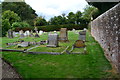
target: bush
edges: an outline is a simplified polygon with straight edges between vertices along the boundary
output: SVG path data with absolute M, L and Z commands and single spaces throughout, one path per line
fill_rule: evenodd
M 10 24 L 8 19 L 4 19 L 3 21 L 2 19 L 2 37 L 4 37 L 9 29 L 11 28 Z
M 37 26 L 38 30 L 42 30 L 47 32 L 52 31 L 58 31 L 62 28 L 67 28 L 68 30 L 72 30 L 73 28 L 77 30 L 81 30 L 88 27 L 86 26 L 88 25 L 80 24 L 81 25 L 75 24 L 67 24 L 63 25 L 55 25 L 41 26 Z
M 24 31 L 28 30 L 32 30 L 34 28 L 31 28 L 31 27 L 28 23 L 24 22 L 16 22 L 12 24 L 12 28 L 16 31 L 24 30 Z

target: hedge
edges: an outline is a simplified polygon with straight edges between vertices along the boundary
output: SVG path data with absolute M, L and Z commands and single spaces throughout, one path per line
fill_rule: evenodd
M 79 24 L 75 25 L 77 24 L 66 24 L 64 25 L 54 25 L 40 26 L 35 26 L 39 29 L 37 30 L 42 30 L 47 32 L 52 31 L 58 31 L 62 28 L 67 28 L 69 30 L 76 29 L 77 30 L 81 30 L 88 27 L 86 26 L 88 25 L 81 25 L 83 24 L 77 25 Z
M 63 25 L 54 25 L 40 26 L 35 26 L 38 28 L 38 32 L 40 30 L 46 31 L 44 32 L 54 31 L 58 31 L 62 28 L 67 28 L 69 30 L 76 29 L 77 30 L 81 30 L 88 27 L 86 26 L 88 25 L 81 25 L 83 24 L 77 25 L 79 24 L 75 25 L 77 24 L 67 24 Z M 24 27 L 22 28 L 19 27 L 15 28 L 15 32 L 16 31 L 24 30 L 23 31 L 29 30 L 33 30 L 34 32 L 34 27 Z

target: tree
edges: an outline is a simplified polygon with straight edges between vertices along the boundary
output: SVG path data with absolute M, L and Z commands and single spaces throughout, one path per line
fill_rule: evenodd
M 20 16 L 19 18 L 18 14 L 17 14 L 12 11 L 8 10 L 4 12 L 3 12 L 2 16 L 2 20 L 8 19 L 11 26 L 14 22 L 16 22 L 20 21 Z
M 84 10 L 83 14 L 83 18 L 86 19 L 91 20 L 91 18 L 95 19 L 99 13 L 98 9 L 97 8 L 93 6 L 87 5 Z
M 34 22 L 34 25 L 37 26 L 42 26 L 47 25 L 47 21 L 42 17 L 37 17 Z
M 70 12 L 67 17 L 68 19 L 68 23 L 71 24 L 75 24 L 75 14 L 72 12 Z
M 9 21 L 9 19 L 6 19 L 2 20 L 2 36 L 5 36 L 7 31 L 11 28 Z
M 82 13 L 79 11 L 77 11 L 75 15 L 75 20 L 78 25 L 80 21 L 81 22 L 82 17 L 81 19 Z
M 35 10 L 32 9 L 30 5 L 29 5 L 24 2 L 18 2 L 20 3 L 16 2 L 2 2 L 2 11 L 5 12 L 3 11 L 9 10 L 13 11 L 18 14 L 19 17 L 20 15 L 21 20 L 24 21 L 28 22 L 30 25 L 34 25 L 33 20 L 37 17 L 37 13 L 36 15 Z

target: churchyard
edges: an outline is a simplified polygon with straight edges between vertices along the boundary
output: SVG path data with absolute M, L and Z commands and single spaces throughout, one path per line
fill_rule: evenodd
M 104 53 L 101 47 L 100 46 L 94 39 L 91 35 L 89 31 L 85 32 L 87 33 L 82 32 L 82 30 L 74 30 L 70 31 L 70 29 L 68 32 L 63 35 L 60 35 L 60 32 L 62 31 L 46 32 L 42 34 L 37 34 L 40 36 L 38 37 L 32 37 L 27 36 L 22 38 L 18 35 L 17 36 L 13 38 L 9 37 L 3 37 L 1 42 L 2 46 L 3 49 L 22 50 L 26 50 L 26 52 L 4 52 L 3 50 L 2 54 L 3 56 L 2 57 L 10 63 L 17 71 L 23 78 L 110 78 L 119 77 L 112 70 L 112 68 L 110 64 L 106 58 L 105 59 Z M 21 42 L 30 42 L 35 42 L 37 43 L 36 44 L 28 46 L 18 47 L 18 44 Z M 27 50 L 34 52 L 43 52 L 43 54 L 31 54 L 27 53 Z M 9 45 L 5 43 L 9 43 L 14 43 L 12 42 L 17 43 L 17 45 Z M 83 34 L 86 34 L 86 40 L 83 42 L 80 41 L 82 38 L 84 41 L 85 36 L 83 36 Z M 64 37 L 58 41 L 57 38 L 53 39 L 55 36 L 58 37 Z M 50 54 L 52 52 L 59 53 L 61 54 L 56 55 Z M 48 40 L 52 40 L 52 42 L 45 42 Z M 42 44 L 36 42 L 38 42 L 42 41 L 44 43 Z M 75 41 L 78 45 L 76 47 L 75 45 Z M 52 39 L 50 36 L 51 34 L 53 37 Z M 35 32 L 34 34 L 35 36 L 37 32 Z M 67 35 L 66 39 L 64 35 Z M 45 52 L 48 52 L 48 54 L 45 54 Z M 79 45 L 80 44 L 86 44 L 84 45 Z M 81 38 L 79 34 L 82 34 L 81 36 Z M 57 35 L 52 35 L 52 34 L 56 34 Z M 73 47 L 74 44 L 74 49 L 72 49 Z M 78 40 L 77 43 L 76 40 L 77 40 Z M 54 41 L 55 39 L 55 43 Z

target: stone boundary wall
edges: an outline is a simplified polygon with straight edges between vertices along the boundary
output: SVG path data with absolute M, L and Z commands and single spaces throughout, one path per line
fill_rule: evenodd
M 97 40 L 103 49 L 105 53 L 106 58 L 111 62 L 112 66 L 116 71 L 120 73 L 120 3 L 118 3 L 118 4 L 104 13 L 91 22 L 91 32 L 92 36 L 96 39 L 94 40 Z

